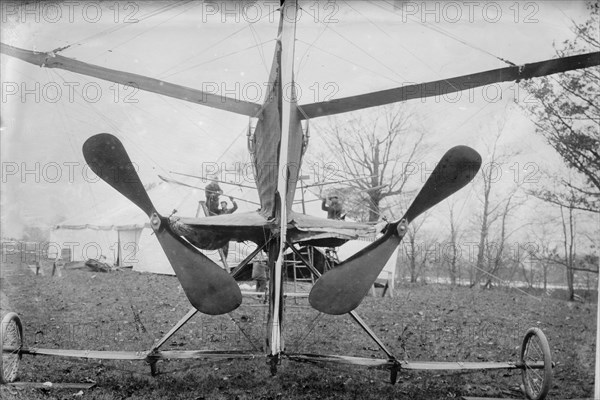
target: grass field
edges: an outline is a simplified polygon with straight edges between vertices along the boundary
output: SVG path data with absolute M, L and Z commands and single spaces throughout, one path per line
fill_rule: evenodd
M 2 399 L 164 399 L 171 398 L 194 399 L 444 399 L 468 396 L 524 398 L 519 389 L 521 373 L 513 371 L 463 373 L 451 372 L 400 372 L 397 385 L 389 385 L 389 372 L 351 366 L 302 364 L 285 361 L 279 366 L 278 375 L 272 376 L 262 352 L 266 306 L 261 300 L 245 298 L 243 306 L 229 315 L 217 317 L 196 316 L 164 345 L 163 349 L 251 349 L 260 353 L 254 360 L 203 361 L 195 360 L 159 362 L 161 374 L 151 378 L 149 366 L 143 362 L 82 360 L 40 356 L 24 356 L 19 372 L 19 381 L 52 382 L 95 382 L 98 386 L 88 391 L 1 387 Z M 502 289 L 478 290 L 440 285 L 406 285 L 396 288 L 394 298 L 367 297 L 357 311 L 399 359 L 447 361 L 517 361 L 522 337 L 529 326 L 541 327 L 548 338 L 556 365 L 549 400 L 591 397 L 593 389 L 596 311 L 595 304 L 570 303 L 560 299 L 528 295 L 518 291 Z M 16 258 L 2 263 L 2 315 L 11 310 L 22 316 L 25 344 L 32 347 L 107 350 L 146 350 L 191 308 L 175 277 L 130 272 L 96 273 L 84 268 L 66 268 L 61 277 L 51 277 L 47 268 L 45 276 L 37 276 Z M 290 351 L 386 358 L 352 320 L 345 316 L 321 316 L 309 307 L 305 299 L 286 303 L 286 349 Z

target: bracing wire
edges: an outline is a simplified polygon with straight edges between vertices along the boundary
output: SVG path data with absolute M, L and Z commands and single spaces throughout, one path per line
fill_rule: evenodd
M 269 71 L 268 66 L 267 64 L 265 55 L 263 50 L 263 46 L 258 46 L 257 49 L 263 65 L 268 75 Z M 258 33 L 252 24 L 249 23 L 249 27 L 255 44 L 259 44 L 259 40 L 260 38 Z
M 337 31 L 337 30 L 331 27 L 330 24 L 323 22 L 316 16 L 312 14 L 304 9 L 302 9 L 303 11 L 308 13 L 308 14 L 313 16 L 313 18 L 323 24 L 334 33 L 345 41 L 350 44 L 362 53 L 397 76 L 401 79 L 406 82 L 408 80 L 392 68 L 378 58 L 372 55 L 360 46 L 353 42 L 345 36 Z
M 213 43 L 199 51 L 191 55 L 177 64 L 165 70 L 158 75 L 162 79 L 184 72 L 190 69 L 209 62 L 215 61 L 224 57 L 218 57 L 212 60 L 207 61 L 178 71 L 172 72 L 171 71 L 175 70 L 196 57 L 203 54 L 208 50 L 222 43 L 247 29 L 253 29 L 254 24 L 273 14 L 277 10 L 274 10 L 262 17 L 258 20 L 247 24 L 221 39 Z M 260 47 L 271 40 L 258 43 L 255 39 L 255 46 L 251 46 L 248 48 L 240 50 L 240 52 L 256 47 Z M 228 56 L 238 53 L 236 52 L 226 55 Z M 266 62 L 263 55 L 263 61 L 266 65 Z M 259 54 L 261 51 L 259 48 Z
M 104 121 L 108 125 L 117 132 L 122 133 L 118 126 L 114 123 L 113 119 L 109 117 L 104 113 L 94 104 L 90 104 L 92 109 L 100 119 Z M 148 154 L 144 149 L 131 139 L 130 135 L 120 135 L 125 139 L 132 143 L 136 148 L 165 173 L 169 172 L 157 161 Z M 84 97 L 78 89 L 74 86 L 73 91 L 78 97 L 84 101 L 86 101 Z M 61 80 L 66 84 L 66 80 L 61 74 L 56 71 L 54 71 Z M 129 117 L 127 114 L 126 116 L 128 119 Z
M 143 31 L 122 42 L 111 47 L 111 48 L 100 53 L 94 58 L 96 58 L 109 51 L 114 50 L 125 44 L 130 42 L 135 39 L 145 34 L 159 26 L 177 17 L 182 14 L 187 12 L 198 5 L 200 3 L 195 3 L 190 7 L 186 8 L 172 16 L 156 24 L 149 27 Z M 181 4 L 184 5 L 186 4 Z
M 164 75 L 163 78 L 167 78 L 177 74 L 179 74 L 209 63 L 241 53 L 254 48 L 262 46 L 273 41 L 275 39 L 271 39 L 266 41 L 252 45 L 242 49 L 219 56 L 209 60 L 204 61 L 199 63 L 172 73 L 167 75 Z
M 378 76 L 381 76 L 380 71 L 376 71 L 354 61 L 347 58 L 343 57 L 328 50 L 322 48 L 314 44 L 309 43 L 300 39 L 296 39 L 298 42 L 306 44 L 310 46 L 315 49 L 339 59 L 349 63 L 357 66 Z M 387 79 L 397 84 L 403 84 L 404 82 L 397 80 L 387 76 L 383 76 Z
M 142 146 L 132 139 L 131 135 L 123 135 L 118 127 L 113 120 L 100 110 L 96 106 L 92 105 L 92 109 L 98 117 L 110 126 L 115 132 L 119 132 L 122 138 L 130 143 L 148 159 L 161 170 L 166 174 L 171 174 L 163 166 L 163 165 L 147 153 Z M 192 195 L 191 191 L 184 196 L 176 206 L 178 208 Z M 94 200 L 94 208 L 100 213 L 97 200 L 96 200 L 90 188 L 90 192 Z M 83 95 L 75 88 L 74 92 L 79 98 L 84 99 Z M 63 76 L 56 71 L 52 71 L 64 82 L 66 82 Z M 125 113 L 126 118 L 132 123 L 129 114 Z M 73 151 L 75 153 L 74 148 Z
M 411 15 L 403 15 L 403 16 L 408 18 L 426 28 L 434 31 L 440 34 L 456 41 L 466 46 L 495 58 L 511 66 L 517 65 L 499 56 L 494 54 L 491 52 L 473 44 L 455 35 L 440 27 L 432 25 L 431 23 L 425 22 L 420 21 Z M 387 11 L 397 14 L 394 9 L 390 10 L 384 8 L 376 2 L 373 2 L 373 4 Z M 387 0 L 382 0 L 387 4 L 393 7 L 395 6 Z
M 439 77 L 437 78 L 444 78 L 426 62 L 421 58 L 405 46 L 403 45 L 402 41 L 398 40 L 394 40 L 394 44 L 399 46 L 416 59 L 424 65 L 431 71 Z M 347 5 L 352 9 L 359 14 L 377 29 L 383 33 L 391 39 L 398 39 L 392 37 L 389 33 L 382 29 L 380 25 L 374 22 L 358 10 L 351 6 L 347 0 L 343 0 L 346 5 Z M 449 83 L 454 89 L 458 89 L 454 85 L 450 84 L 446 79 L 443 80 Z
M 64 104 L 60 101 L 57 114 L 60 122 L 62 126 L 62 131 L 67 140 L 73 154 L 78 157 L 81 155 L 76 150 L 71 136 L 70 131 L 68 120 L 66 113 Z M 102 214 L 99 206 L 99 202 L 94 193 L 92 189 L 92 185 L 84 185 L 88 189 L 92 202 L 92 206 L 98 215 Z M 44 69 L 45 72 L 49 80 L 51 80 L 51 73 L 53 73 L 59 77 L 64 83 L 64 79 L 55 71 L 49 71 L 48 69 Z M 110 242 L 108 234 L 104 229 L 99 231 L 103 237 L 105 242 Z
M 163 6 L 143 16 L 138 19 L 135 19 L 134 23 L 128 23 L 116 24 L 112 27 L 102 31 L 86 37 L 60 49 L 54 52 L 63 51 L 70 47 L 78 46 L 91 41 L 99 37 L 108 35 L 122 29 L 135 25 L 135 24 L 145 20 L 161 14 L 170 10 L 186 4 L 193 0 L 186 0 L 184 1 L 180 1 Z
M 314 40 L 313 41 L 308 47 L 302 55 L 298 63 L 298 67 L 296 73 L 296 77 L 297 79 L 300 75 L 301 70 L 302 72 L 302 65 L 303 61 L 307 59 L 306 57 L 312 48 L 315 43 L 319 40 L 328 27 L 327 24 L 323 24 L 323 26 L 321 30 Z
M 176 69 L 199 55 L 204 53 L 208 50 L 218 45 L 240 33 L 245 30 L 247 26 L 241 28 L 221 39 L 204 48 L 198 52 L 191 55 L 185 59 L 171 67 L 165 70 L 158 74 L 161 79 L 172 75 L 180 73 L 176 72 L 166 75 L 170 72 L 175 69 Z

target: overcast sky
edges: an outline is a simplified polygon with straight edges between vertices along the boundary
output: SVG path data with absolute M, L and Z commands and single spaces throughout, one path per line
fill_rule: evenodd
M 121 201 L 118 194 L 86 169 L 80 146 L 90 135 L 108 131 L 122 139 L 145 184 L 159 181 L 158 174 L 181 179 L 170 171 L 199 174 L 223 162 L 231 169 L 233 161 L 246 161 L 245 146 L 248 118 L 78 75 L 67 71 L 40 68 L 2 55 L 0 64 L 2 79 L 2 130 L 0 134 L 2 165 L 2 236 L 19 236 L 24 225 L 46 226 L 94 209 L 100 212 Z M 420 2 L 303 1 L 297 28 L 295 71 L 302 104 L 396 87 L 413 82 L 422 82 L 507 66 L 503 59 L 519 65 L 555 57 L 553 46 L 573 37 L 572 21 L 582 22 L 588 17 L 584 1 L 513 2 Z M 225 92 L 230 96 L 261 103 L 271 64 L 278 23 L 277 3 L 257 1 L 242 14 L 240 2 L 89 2 L 81 1 L 49 6 L 36 2 L 25 8 L 2 2 L 2 43 L 43 52 L 69 46 L 59 54 L 107 67 L 137 73 L 200 89 Z M 424 161 L 433 165 L 451 144 L 468 144 L 485 154 L 485 137 L 498 119 L 506 119 L 512 133 L 504 145 L 522 150 L 517 162 L 535 162 L 538 168 L 561 165 L 557 156 L 533 133 L 533 127 L 516 107 L 510 105 L 520 94 L 512 82 L 447 98 L 409 101 L 428 133 L 428 139 L 436 145 Z M 312 146 L 319 146 L 319 125 L 328 122 L 316 120 L 311 126 Z

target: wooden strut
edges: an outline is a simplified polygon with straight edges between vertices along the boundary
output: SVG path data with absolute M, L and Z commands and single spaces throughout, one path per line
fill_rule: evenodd
M 259 252 L 265 249 L 270 242 L 275 238 L 271 237 L 270 239 L 266 241 L 263 245 L 258 247 L 252 252 L 243 260 L 238 265 L 235 269 L 235 270 L 231 272 L 231 276 L 235 279 L 240 273 L 240 272 L 244 266 L 248 264 Z
M 195 308 L 191 308 L 185 316 L 178 321 L 179 322 L 170 329 L 165 335 L 152 346 L 150 352 L 155 352 L 174 334 L 198 312 Z
M 301 119 L 307 119 L 338 114 L 386 104 L 428 97 L 441 96 L 464 90 L 469 90 L 489 84 L 535 78 L 600 65 L 600 51 L 540 61 L 516 66 L 512 66 L 428 82 L 409 84 L 396 88 L 299 106 Z M 76 73 L 89 76 L 186 101 L 251 117 L 255 117 L 261 114 L 263 107 L 258 104 L 198 90 L 140 75 L 111 69 L 79 61 L 50 52 L 40 52 L 28 50 L 0 43 L 0 53 L 17 58 L 28 63 L 42 67 L 63 69 Z
M 19 348 L 4 347 L 2 352 L 11 353 L 17 352 L 22 355 L 39 355 L 78 358 L 114 360 L 133 360 L 172 359 L 256 359 L 260 354 L 244 350 L 230 350 L 226 351 L 208 350 L 170 350 L 162 351 L 158 350 L 152 353 L 145 351 L 107 351 L 60 349 L 50 349 L 27 347 Z M 336 355 L 304 354 L 298 353 L 282 353 L 281 356 L 294 361 L 323 362 L 329 362 L 360 365 L 371 367 L 389 368 L 398 365 L 401 369 L 414 370 L 458 370 L 462 371 L 471 370 L 514 369 L 525 369 L 525 365 L 520 362 L 457 362 L 415 361 L 398 361 L 394 360 Z M 544 369 L 545 365 L 542 360 L 526 364 L 528 369 Z
M 370 368 L 387 369 L 396 368 L 410 370 L 445 371 L 465 371 L 488 370 L 501 370 L 522 369 L 526 368 L 521 363 L 511 362 L 447 362 L 425 361 L 398 361 L 386 359 L 382 359 L 336 355 L 305 354 L 297 353 L 288 353 L 283 356 L 293 361 L 317 363 L 333 363 L 365 366 Z M 533 363 L 528 363 L 527 368 L 534 369 L 544 369 L 544 361 L 540 361 Z
M 516 66 L 512 66 L 433 81 L 421 83 L 410 83 L 401 87 L 319 102 L 300 106 L 302 118 L 313 118 L 338 114 L 398 102 L 404 102 L 409 100 L 443 96 L 453 93 L 502 82 L 517 81 L 580 69 L 592 67 L 600 65 L 600 51 L 576 55 L 563 57 L 556 59 L 550 59 Z
M 135 88 L 210 107 L 252 117 L 260 111 L 261 105 L 251 102 L 203 91 L 132 73 L 102 67 L 59 55 L 53 52 L 39 52 L 27 50 L 5 44 L 0 42 L 0 52 L 7 55 L 17 58 L 34 65 L 47 68 L 57 68 L 89 76 Z
M 146 360 L 150 366 L 151 370 L 151 376 L 157 376 L 158 372 L 157 358 L 152 356 L 156 356 L 159 348 L 198 312 L 194 307 L 188 311 L 188 313 L 174 326 L 159 340 L 153 345 L 151 349 L 146 356 Z M 205 207 L 204 203 L 202 207 Z

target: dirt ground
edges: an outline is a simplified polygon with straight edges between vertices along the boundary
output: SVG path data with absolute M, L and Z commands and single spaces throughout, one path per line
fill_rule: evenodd
M 389 384 L 389 372 L 353 366 L 302 364 L 284 360 L 272 377 L 263 352 L 266 306 L 262 300 L 245 298 L 242 306 L 231 314 L 217 317 L 196 316 L 164 345 L 162 349 L 242 349 L 257 352 L 256 359 L 217 361 L 195 360 L 159 362 L 161 374 L 152 378 L 148 364 L 138 361 L 100 361 L 24 355 L 17 380 L 24 382 L 93 382 L 98 385 L 91 390 L 0 387 L 2 399 L 164 399 L 171 398 L 194 399 L 445 399 L 466 396 L 524 398 L 520 390 L 521 378 L 518 371 L 458 372 L 417 372 L 401 371 L 396 385 Z M 519 291 L 503 289 L 479 290 L 439 285 L 407 285 L 395 288 L 394 298 L 367 297 L 357 311 L 399 360 L 442 361 L 517 361 L 522 337 L 529 326 L 540 327 L 548 338 L 556 366 L 549 399 L 591 398 L 593 390 L 596 313 L 596 304 L 571 303 L 560 299 L 525 294 Z M 0 286 L 2 290 L 2 315 L 14 310 L 23 318 L 25 346 L 46 348 L 109 350 L 146 350 L 190 309 L 176 277 L 136 273 L 128 270 L 108 273 L 93 272 L 85 267 L 67 266 L 60 276 L 51 276 L 50 266 L 43 266 L 44 275 L 37 275 L 16 257 L 3 260 Z M 286 351 L 385 358 L 386 357 L 348 316 L 324 316 L 311 309 L 305 299 L 286 301 Z

